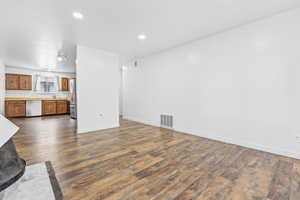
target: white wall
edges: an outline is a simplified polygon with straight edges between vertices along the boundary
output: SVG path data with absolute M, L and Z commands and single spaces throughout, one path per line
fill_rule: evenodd
M 159 126 L 159 117 L 161 113 L 174 114 L 174 126 L 176 130 L 196 135 L 242 145 L 281 154 L 300 158 L 300 143 L 296 143 L 296 135 L 300 136 L 300 9 L 292 11 L 250 24 L 197 41 L 192 43 L 141 59 L 137 68 L 129 65 L 129 69 L 124 71 L 124 107 L 123 114 L 125 118 Z
M 4 114 L 4 106 L 5 90 L 5 68 L 3 63 L 0 59 L 0 114 Z
M 78 133 L 80 133 L 110 128 L 119 126 L 119 96 L 120 80 L 119 61 L 118 56 L 112 53 L 80 46 L 78 46 L 77 51 L 77 95 L 78 103 L 77 107 L 78 113 Z
M 38 91 L 34 91 L 34 87 L 36 83 L 36 77 L 35 75 L 56 76 L 61 77 L 59 78 L 60 82 L 60 86 L 61 84 L 61 79 L 62 77 L 71 78 L 76 78 L 76 74 L 74 73 L 60 72 L 48 72 L 40 70 L 34 69 L 25 69 L 27 68 L 8 66 L 6 64 L 5 69 L 5 73 L 10 73 L 21 74 L 32 75 L 32 81 L 33 89 L 32 91 L 12 90 L 7 90 L 6 93 L 6 97 L 14 98 L 25 97 L 31 98 L 32 97 L 43 97 L 48 98 L 46 97 L 51 97 L 54 95 L 59 98 L 65 98 L 69 96 L 71 92 L 59 91 L 54 93 L 56 94 L 50 93 L 52 94 L 39 92 Z

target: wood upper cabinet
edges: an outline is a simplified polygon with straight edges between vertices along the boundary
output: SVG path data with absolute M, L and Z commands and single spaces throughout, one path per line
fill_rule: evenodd
M 42 104 L 42 115 L 52 115 L 57 114 L 57 102 L 55 101 L 43 101 Z
M 5 104 L 5 113 L 6 117 L 24 117 L 26 114 L 26 101 L 6 101 Z
M 57 106 L 56 104 L 57 108 L 57 114 L 66 114 L 68 111 L 68 101 L 63 100 L 59 101 L 61 100 L 57 101 Z
M 19 88 L 19 75 L 15 74 L 6 74 L 6 90 L 18 90 Z
M 69 78 L 61 78 L 61 90 L 64 91 L 69 91 Z
M 32 90 L 32 76 L 30 75 L 19 75 L 19 89 L 22 90 Z
M 32 76 L 30 75 L 12 74 L 6 74 L 6 90 L 32 90 Z

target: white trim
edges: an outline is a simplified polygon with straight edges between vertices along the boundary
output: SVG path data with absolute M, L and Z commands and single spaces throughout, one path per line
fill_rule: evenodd
M 253 149 L 262 151 L 279 155 L 284 156 L 300 159 L 300 153 L 294 152 L 290 152 L 290 151 L 278 148 L 279 149 L 271 147 L 265 144 L 256 144 L 246 141 L 240 139 L 226 138 L 226 137 L 213 134 L 205 134 L 200 131 L 199 132 L 198 134 L 192 133 L 192 131 L 181 130 L 177 130 L 175 131 L 186 133 L 190 135 L 198 136 L 201 137 L 218 141 L 231 144 L 237 145 Z
M 293 158 L 300 159 L 300 153 L 287 151 L 288 150 L 278 148 L 274 148 L 264 144 L 254 144 L 250 142 L 237 139 L 228 138 L 221 136 L 209 133 L 210 134 L 206 133 L 206 134 L 200 131 L 197 131 L 197 134 L 192 132 L 196 132 L 195 131 L 187 130 L 188 129 L 180 130 L 174 128 L 174 131 L 186 133 L 187 134 L 205 138 L 214 140 L 226 143 L 242 146 L 244 147 L 262 151 L 275 154 L 282 156 L 292 157 Z M 126 119 L 157 127 L 159 127 L 159 124 L 154 123 L 149 120 L 142 120 L 135 117 L 124 116 L 123 118 Z
M 157 123 L 155 123 L 149 120 L 142 120 L 138 118 L 129 116 L 124 116 L 123 114 L 123 119 L 137 122 L 144 124 L 153 126 L 158 127 L 159 127 L 161 126 Z

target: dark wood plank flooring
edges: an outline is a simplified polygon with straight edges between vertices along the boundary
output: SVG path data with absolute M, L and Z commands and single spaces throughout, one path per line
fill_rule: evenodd
M 75 122 L 67 116 L 47 117 L 22 119 L 12 119 L 21 129 L 13 139 L 21 156 L 30 164 L 45 161 L 51 161 L 66 200 L 145 200 L 232 200 L 300 200 L 300 161 L 238 146 L 219 142 L 163 129 L 121 119 L 121 127 L 107 130 L 77 135 L 75 131 Z

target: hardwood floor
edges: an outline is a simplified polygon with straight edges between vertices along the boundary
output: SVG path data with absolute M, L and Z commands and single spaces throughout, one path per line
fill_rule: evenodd
M 300 200 L 300 161 L 238 146 L 219 142 L 185 134 L 162 129 L 126 120 L 121 120 L 121 127 L 107 130 L 77 135 L 75 133 L 75 122 L 66 116 L 50 117 L 19 119 L 12 120 L 22 128 L 14 139 L 18 152 L 30 164 L 45 161 L 51 161 L 66 199 L 79 200 L 112 200 L 116 199 L 129 200 L 160 199 L 169 200 L 173 199 L 180 200 L 186 199 L 209 200 Z

